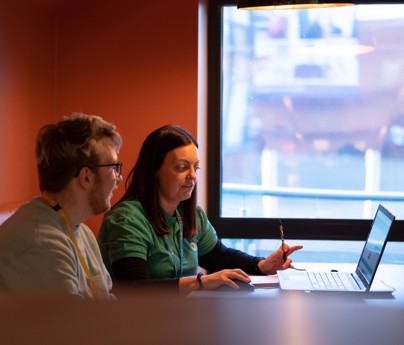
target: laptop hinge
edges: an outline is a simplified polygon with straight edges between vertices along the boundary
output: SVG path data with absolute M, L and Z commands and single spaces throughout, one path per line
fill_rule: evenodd
M 356 273 L 351 273 L 352 276 L 358 286 L 360 290 L 366 290 L 366 287 L 365 286 L 359 277 Z

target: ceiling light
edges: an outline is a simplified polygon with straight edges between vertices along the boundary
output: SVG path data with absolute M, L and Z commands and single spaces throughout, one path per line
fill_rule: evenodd
M 247 10 L 271 10 L 294 9 L 321 8 L 327 7 L 350 6 L 355 5 L 355 3 L 351 1 L 347 0 L 239 0 L 237 3 L 237 8 Z

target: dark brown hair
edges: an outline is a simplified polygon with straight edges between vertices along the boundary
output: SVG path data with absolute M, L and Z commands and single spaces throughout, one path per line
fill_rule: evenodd
M 118 203 L 127 200 L 139 200 L 143 208 L 148 219 L 158 234 L 163 235 L 168 233 L 169 231 L 165 223 L 164 218 L 159 201 L 159 186 L 157 173 L 164 161 L 166 154 L 173 149 L 183 146 L 193 144 L 198 147 L 196 139 L 189 133 L 180 127 L 171 125 L 166 125 L 152 132 L 145 140 L 142 146 L 136 163 L 130 172 L 126 180 L 126 192 Z M 184 237 L 189 238 L 195 236 L 197 232 L 196 225 L 196 189 L 194 189 L 189 199 L 182 201 L 179 207 L 183 222 L 184 228 Z

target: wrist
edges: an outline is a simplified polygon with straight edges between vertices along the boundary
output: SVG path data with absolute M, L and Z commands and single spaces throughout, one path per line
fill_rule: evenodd
M 265 274 L 262 268 L 263 264 L 264 264 L 265 258 L 261 258 L 257 261 L 256 268 L 256 274 L 258 275 L 262 274 L 261 275 Z
M 199 272 L 196 277 L 197 278 L 198 290 L 203 290 L 204 288 L 204 286 L 202 280 L 203 273 L 201 272 Z

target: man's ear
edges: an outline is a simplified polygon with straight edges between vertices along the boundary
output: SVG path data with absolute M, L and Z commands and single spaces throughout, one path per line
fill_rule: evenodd
M 83 188 L 88 189 L 92 184 L 94 180 L 95 176 L 94 172 L 87 167 L 83 167 L 80 171 L 78 177 L 77 177 L 80 184 Z

